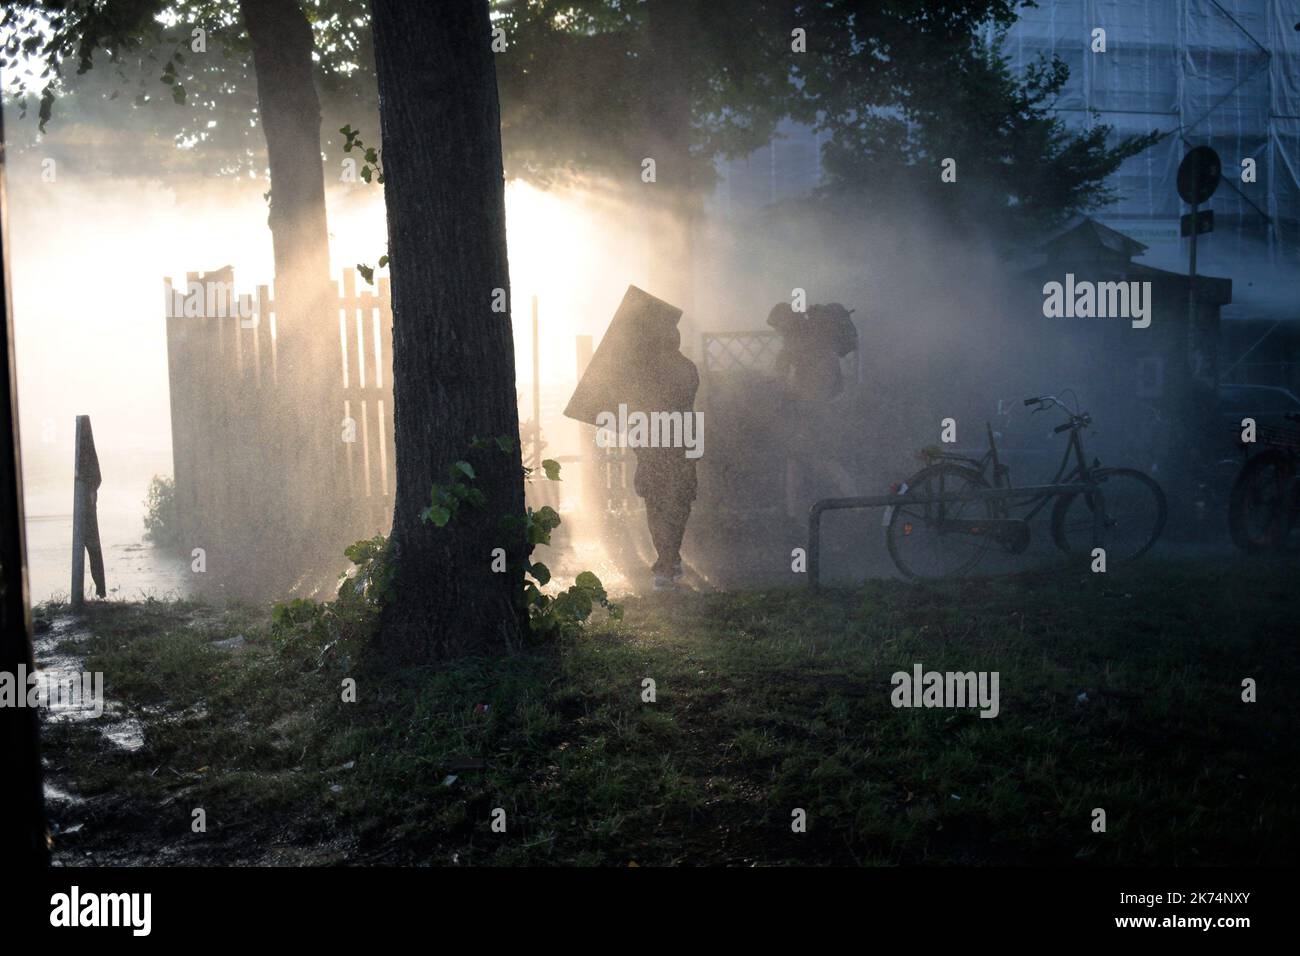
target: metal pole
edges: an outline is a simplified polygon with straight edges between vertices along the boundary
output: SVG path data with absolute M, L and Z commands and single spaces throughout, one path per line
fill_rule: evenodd
M 1188 303 L 1188 329 L 1187 340 L 1188 350 L 1187 359 L 1189 372 L 1194 372 L 1193 364 L 1196 342 L 1196 310 L 1195 283 L 1197 266 L 1198 218 L 1199 204 L 1194 202 L 1191 206 L 1191 226 L 1189 262 Z
M 1097 496 L 1100 505 L 1093 512 L 1093 538 L 1097 540 L 1100 528 L 1105 521 L 1104 498 L 1098 484 L 1081 482 L 1065 484 L 982 489 L 971 492 L 913 493 L 822 499 L 815 502 L 809 510 L 808 543 L 808 565 L 809 583 L 812 591 L 820 587 L 820 523 L 822 514 L 827 511 L 893 506 L 947 503 L 961 503 L 1084 493 Z

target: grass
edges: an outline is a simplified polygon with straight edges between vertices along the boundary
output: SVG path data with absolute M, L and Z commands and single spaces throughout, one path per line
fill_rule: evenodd
M 1222 568 L 1165 562 L 1127 571 L 916 586 L 889 581 L 815 595 L 799 589 L 629 599 L 623 622 L 603 622 L 561 646 L 384 675 L 276 639 L 267 609 L 156 602 L 92 605 L 86 619 L 92 635 L 76 645 L 88 670 L 103 670 L 107 694 L 144 723 L 146 746 L 132 753 L 106 746 L 90 724 L 46 726 L 46 751 L 57 783 L 89 798 L 63 815 L 91 821 L 69 841 L 72 851 L 110 862 L 357 862 L 498 865 L 531 864 L 1289 864 L 1294 857 L 1300 793 L 1294 569 L 1271 561 Z M 982 720 L 974 710 L 894 709 L 889 678 L 920 661 L 926 670 L 999 671 L 1001 713 Z M 249 640 L 242 651 L 215 650 L 211 641 L 239 633 Z M 1242 702 L 1242 679 L 1257 680 L 1259 703 Z M 357 703 L 342 702 L 341 680 L 357 679 Z M 207 811 L 208 832 L 191 833 L 195 807 Z M 1091 832 L 1093 808 L 1106 810 L 1106 833 Z M 807 811 L 807 833 L 791 832 L 794 809 Z M 490 829 L 495 809 L 505 810 L 506 833 Z M 645 679 L 654 680 L 655 703 L 643 702 Z

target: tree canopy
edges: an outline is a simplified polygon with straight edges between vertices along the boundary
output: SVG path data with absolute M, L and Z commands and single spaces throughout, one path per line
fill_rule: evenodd
M 1117 139 L 1106 125 L 1070 131 L 1049 109 L 1070 75 L 1062 61 L 1045 59 L 1023 76 L 1012 75 L 998 49 L 999 36 L 1016 20 L 1019 0 L 713 0 L 705 4 L 673 0 L 496 0 L 490 22 L 505 44 L 496 54 L 506 175 L 550 186 L 573 174 L 625 172 L 641 162 L 679 97 L 693 188 L 709 188 L 716 158 L 743 156 L 769 142 L 785 119 L 804 124 L 822 133 L 828 193 L 870 202 L 901 195 L 934 203 L 956 223 L 982 223 L 1015 234 L 1038 231 L 1111 198 L 1104 181 L 1128 157 L 1149 146 L 1155 135 Z M 264 168 L 250 47 L 237 0 L 126 0 L 119 2 L 32 0 L 5 10 L 3 61 L 11 71 L 38 65 L 15 93 L 45 127 L 57 107 L 73 117 L 95 117 L 101 100 L 128 97 L 122 128 L 137 150 L 169 146 L 206 172 L 244 174 Z M 315 80 L 322 99 L 322 148 L 342 147 L 341 127 L 374 125 L 377 115 L 369 5 L 363 0 L 302 0 L 315 43 Z M 959 181 L 977 188 L 939 193 L 938 162 L 957 159 Z M 201 35 L 207 53 L 192 50 Z

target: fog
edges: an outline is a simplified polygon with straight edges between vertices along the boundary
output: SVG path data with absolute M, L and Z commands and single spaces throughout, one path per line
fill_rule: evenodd
M 1015 273 L 1025 265 L 1001 256 L 991 236 L 955 235 L 922 204 L 905 201 L 846 216 L 829 204 L 786 201 L 732 208 L 724 181 L 693 224 L 670 220 L 641 179 L 571 176 L 548 190 L 518 180 L 507 184 L 508 238 L 520 421 L 533 418 L 530 299 L 539 300 L 542 425 L 546 456 L 564 458 L 567 471 L 559 502 L 568 524 L 556 539 L 557 584 L 584 567 L 595 568 L 614 589 L 645 586 L 629 569 L 653 555 L 639 515 L 606 516 L 592 473 L 576 460 L 592 456 L 589 435 L 559 414 L 578 377 L 577 336 L 599 340 L 629 284 L 669 299 L 684 292 L 683 349 L 705 375 L 700 405 L 710 420 L 701 471 L 705 485 L 728 488 L 725 510 L 784 514 L 784 519 L 729 523 L 718 498 L 702 498 L 687 533 L 685 555 L 703 587 L 748 579 L 787 580 L 790 550 L 803 544 L 805 509 L 819 496 L 880 493 L 919 467 L 915 451 L 937 442 L 944 418 L 958 421 L 957 448 L 983 453 L 984 421 L 992 421 L 1027 458 L 1009 450 L 1019 483 L 1048 481 L 1064 441 L 1050 437 L 1051 422 L 1004 415 L 1023 397 L 1073 386 L 1081 403 L 1108 399 L 1103 439 L 1131 430 L 1123 404 L 1084 385 L 1096 355 L 1024 349 L 1025 298 Z M 144 499 L 151 477 L 173 472 L 163 278 L 231 266 L 240 292 L 274 281 L 263 179 L 196 177 L 189 171 L 142 173 L 98 164 L 49 172 L 43 160 L 69 146 L 85 129 L 54 126 L 44 142 L 13 153 L 8 170 L 20 417 L 35 601 L 66 593 L 74 417 L 90 414 L 105 481 L 99 509 L 111 587 L 124 594 L 185 592 L 184 561 L 142 546 Z M 780 444 L 799 423 L 779 420 L 778 384 L 758 368 L 736 380 L 710 377 L 701 349 L 701 333 L 763 331 L 772 304 L 789 301 L 798 289 L 813 303 L 840 302 L 853 311 L 860 349 L 843 365 L 850 387 L 828 412 L 835 427 L 793 448 Z M 331 273 L 379 260 L 386 242 L 381 186 L 341 182 L 335 157 L 326 157 Z M 1280 301 L 1287 285 L 1259 268 L 1263 251 L 1205 243 L 1202 272 L 1260 276 L 1239 286 L 1247 301 Z M 852 573 L 889 573 L 876 516 L 859 514 L 829 520 Z M 1178 271 L 1181 248 L 1175 241 L 1140 261 Z M 690 260 L 691 276 L 665 289 L 665 264 Z M 743 426 L 764 437 L 755 444 L 727 444 L 728 430 Z M 737 476 L 754 468 L 775 479 L 771 488 L 752 487 Z M 612 519 L 627 529 L 616 555 L 606 546 Z M 778 498 L 784 456 L 801 460 Z M 346 564 L 336 555 L 323 559 L 328 581 Z

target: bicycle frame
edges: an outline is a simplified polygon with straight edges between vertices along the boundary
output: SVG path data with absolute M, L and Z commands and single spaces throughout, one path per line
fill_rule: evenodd
M 1093 468 L 1089 465 L 1080 434 L 1083 425 L 1071 424 L 1069 440 L 1055 475 L 1047 485 L 1068 484 L 1072 483 L 1091 484 Z M 992 465 L 992 488 L 1011 490 L 1015 487 L 1010 480 L 1009 467 L 1002 464 L 999 458 L 995 437 L 990 424 L 985 423 L 989 448 L 981 458 L 977 459 L 966 456 L 951 454 L 941 454 L 934 456 L 935 460 L 958 461 L 972 466 L 986 481 L 989 477 L 988 470 Z M 1023 515 L 1023 520 L 1030 520 L 1039 513 L 1054 496 L 1050 494 L 1035 494 L 1026 504 L 1017 507 L 1033 506 Z M 995 511 L 1001 515 L 1008 514 L 1012 506 L 1008 501 L 999 500 L 991 503 Z M 1072 455 L 1075 463 L 1074 468 L 1070 469 Z

